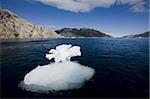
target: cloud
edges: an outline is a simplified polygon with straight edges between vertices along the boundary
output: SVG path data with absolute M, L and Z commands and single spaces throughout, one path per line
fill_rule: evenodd
M 127 4 L 131 6 L 129 10 L 133 12 L 144 12 L 148 11 L 149 7 L 148 9 L 148 4 L 149 4 L 148 0 L 147 1 L 145 0 L 118 0 L 117 3 L 118 4 L 122 5 L 126 4 L 127 6 Z
M 133 6 L 128 10 L 131 10 L 133 12 L 147 12 L 149 8 L 148 9 L 148 4 L 147 6 L 145 2 L 141 2 Z M 146 5 L 146 6 L 145 7 L 145 5 Z
M 98 7 L 104 8 L 108 8 L 114 5 L 129 5 L 131 7 L 130 10 L 130 11 L 135 12 L 144 12 L 146 9 L 145 5 L 147 4 L 146 1 L 147 0 L 32 0 L 35 1 L 39 1 L 47 5 L 55 7 L 59 9 L 65 10 L 73 12 L 88 12 Z

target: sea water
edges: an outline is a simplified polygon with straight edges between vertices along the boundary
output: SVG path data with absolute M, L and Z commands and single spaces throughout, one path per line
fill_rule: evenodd
M 55 39 L 33 40 L 34 41 L 28 40 L 2 41 L 0 49 L 1 53 L 1 97 L 4 98 L 13 98 L 11 97 L 18 98 L 22 97 L 29 98 L 49 98 L 53 97 L 57 98 L 64 97 L 132 97 L 136 98 L 141 97 L 148 97 L 149 85 L 149 38 L 133 39 L 124 39 L 102 38 L 97 38 L 67 39 L 63 38 L 61 39 Z M 58 45 L 63 44 L 61 43 L 76 45 L 80 46 L 82 53 L 82 57 L 75 57 L 70 60 L 75 61 L 83 65 L 88 66 L 94 69 L 95 73 L 93 77 L 80 88 L 76 89 L 54 92 L 46 93 L 42 93 L 30 92 L 22 89 L 18 86 L 19 82 L 23 80 L 25 75 L 39 65 L 44 65 L 49 64 L 49 60 L 45 58 L 45 53 L 47 53 L 50 49 L 54 48 Z

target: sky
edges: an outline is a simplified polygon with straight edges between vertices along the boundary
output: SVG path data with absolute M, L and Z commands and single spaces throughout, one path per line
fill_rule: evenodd
M 1 7 L 9 10 L 21 17 L 35 24 L 44 25 L 53 28 L 66 28 L 64 27 L 73 28 L 89 28 L 96 29 L 104 33 L 108 34 L 112 36 L 117 37 L 128 35 L 137 34 L 145 32 L 149 30 L 149 0 L 2 0 L 0 5 Z

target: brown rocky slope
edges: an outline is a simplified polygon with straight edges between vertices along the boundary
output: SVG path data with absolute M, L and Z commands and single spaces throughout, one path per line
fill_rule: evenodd
M 1 9 L 0 7 L 0 39 L 25 39 L 42 38 L 57 38 L 62 36 L 58 34 L 53 30 L 45 27 L 46 26 L 41 26 L 33 24 L 21 18 L 15 14 L 5 9 Z

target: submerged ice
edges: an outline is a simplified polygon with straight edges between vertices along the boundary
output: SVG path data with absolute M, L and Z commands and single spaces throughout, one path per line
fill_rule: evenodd
M 49 54 L 46 54 L 46 58 L 48 58 L 49 60 L 53 59 L 53 57 L 55 62 L 42 66 L 38 66 L 34 69 L 25 75 L 24 79 L 21 85 L 22 88 L 27 90 L 30 91 L 36 92 L 40 91 L 42 92 L 49 91 L 53 91 L 65 90 L 81 88 L 85 81 L 91 79 L 95 72 L 91 67 L 85 66 L 82 65 L 76 62 L 70 61 L 71 57 L 80 56 L 81 56 L 80 46 L 72 46 L 71 44 L 67 45 L 68 44 L 64 44 L 56 47 L 56 49 L 51 49 L 49 52 Z

